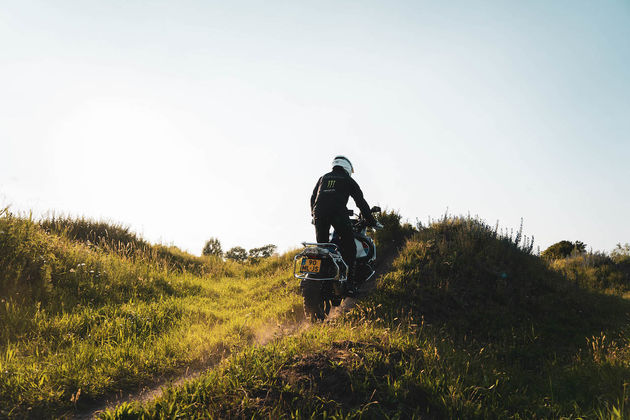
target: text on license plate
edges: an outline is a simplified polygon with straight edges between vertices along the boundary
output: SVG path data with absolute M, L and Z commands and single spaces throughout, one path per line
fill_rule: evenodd
M 301 267 L 300 271 L 303 272 L 318 273 L 320 272 L 321 264 L 321 260 L 319 259 L 315 259 L 303 258 L 301 263 Z

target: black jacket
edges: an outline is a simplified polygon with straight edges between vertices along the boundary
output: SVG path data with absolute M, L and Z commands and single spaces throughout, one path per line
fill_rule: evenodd
M 352 197 L 359 208 L 364 218 L 372 225 L 376 224 L 376 221 L 371 213 L 370 208 L 364 197 L 359 185 L 341 167 L 334 167 L 332 171 L 322 176 L 318 181 L 313 191 L 311 198 L 311 211 L 314 218 L 336 214 L 340 214 L 347 215 L 347 210 L 346 206 L 350 195 Z

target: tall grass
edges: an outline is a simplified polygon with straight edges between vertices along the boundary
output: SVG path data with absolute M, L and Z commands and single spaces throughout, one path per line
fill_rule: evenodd
M 150 383 L 157 377 L 177 372 L 186 367 L 199 366 L 254 341 L 257 331 L 267 325 L 294 319 L 300 312 L 301 307 L 296 284 L 290 276 L 290 256 L 271 258 L 254 268 L 209 257 L 194 257 L 177 249 L 145 244 L 123 229 L 78 220 L 75 227 L 70 219 L 45 228 L 35 221 L 13 215 L 5 210 L 0 213 L 0 308 L 0 416 L 28 416 L 36 418 L 60 415 L 90 403 L 108 394 Z M 117 247 L 102 239 L 105 231 L 121 245 Z
M 630 305 L 626 300 L 575 286 L 549 267 L 515 236 L 503 235 L 479 220 L 467 218 L 446 218 L 421 229 L 403 249 L 391 272 L 381 278 L 377 290 L 348 313 L 330 323 L 315 326 L 300 335 L 275 341 L 271 346 L 247 348 L 216 369 L 182 387 L 173 388 L 158 400 L 142 405 L 124 404 L 102 416 L 108 418 L 456 418 L 460 419 L 619 418 L 629 417 L 627 385 L 630 381 L 630 349 L 626 320 Z
M 45 231 L 85 244 L 88 248 L 102 250 L 138 262 L 149 262 L 161 264 L 170 270 L 185 271 L 201 276 L 206 274 L 219 275 L 229 275 L 233 274 L 229 267 L 220 257 L 214 256 L 197 257 L 182 251 L 178 247 L 158 244 L 151 244 L 136 235 L 123 225 L 109 222 L 97 221 L 83 217 L 79 218 L 73 218 L 69 216 L 53 215 L 38 222 Z
M 46 232 L 64 236 L 72 240 L 79 241 L 86 244 L 114 249 L 124 255 L 130 256 L 139 250 L 150 247 L 149 243 L 140 238 L 127 227 L 120 224 L 109 222 L 97 221 L 83 217 L 75 218 L 69 216 L 53 214 L 49 217 L 43 219 L 38 223 Z
M 614 258 L 602 252 L 589 252 L 587 253 L 574 255 L 569 257 L 550 261 L 549 264 L 552 269 L 560 273 L 572 283 L 579 287 L 602 291 L 609 293 L 624 295 L 630 293 L 630 259 L 626 258 Z

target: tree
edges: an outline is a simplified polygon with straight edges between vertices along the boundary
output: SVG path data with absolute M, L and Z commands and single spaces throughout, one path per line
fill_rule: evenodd
M 246 250 L 243 248 L 239 246 L 235 246 L 226 252 L 225 256 L 229 259 L 239 262 L 243 262 L 247 260 L 248 255 Z
M 209 256 L 215 256 L 222 257 L 223 253 L 220 241 L 216 238 L 210 238 L 205 244 L 202 251 L 202 255 Z
M 249 260 L 254 263 L 256 263 L 261 259 L 270 257 L 275 251 L 277 247 L 273 244 L 269 244 L 262 247 L 250 249 L 249 252 Z
M 269 244 L 259 248 L 254 248 L 249 250 L 249 256 L 252 258 L 266 258 L 272 256 L 275 251 L 277 247 L 273 244 Z
M 611 257 L 615 263 L 619 264 L 620 263 L 630 263 L 630 244 L 627 243 L 622 246 L 619 242 L 611 253 Z
M 576 241 L 574 244 L 574 248 L 572 252 L 573 253 L 582 254 L 586 252 L 586 244 L 580 241 Z
M 545 250 L 541 254 L 542 257 L 548 259 L 559 259 L 568 257 L 574 254 L 583 254 L 586 250 L 586 246 L 583 242 L 579 241 L 574 242 L 563 240 L 552 245 Z

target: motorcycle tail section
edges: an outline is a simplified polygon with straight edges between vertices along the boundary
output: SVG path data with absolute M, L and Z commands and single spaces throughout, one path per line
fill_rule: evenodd
M 306 248 L 296 255 L 294 259 L 294 276 L 302 280 L 302 284 L 305 280 L 314 281 L 334 281 L 345 282 L 347 279 L 348 268 L 340 254 L 337 245 L 330 243 L 302 243 Z

